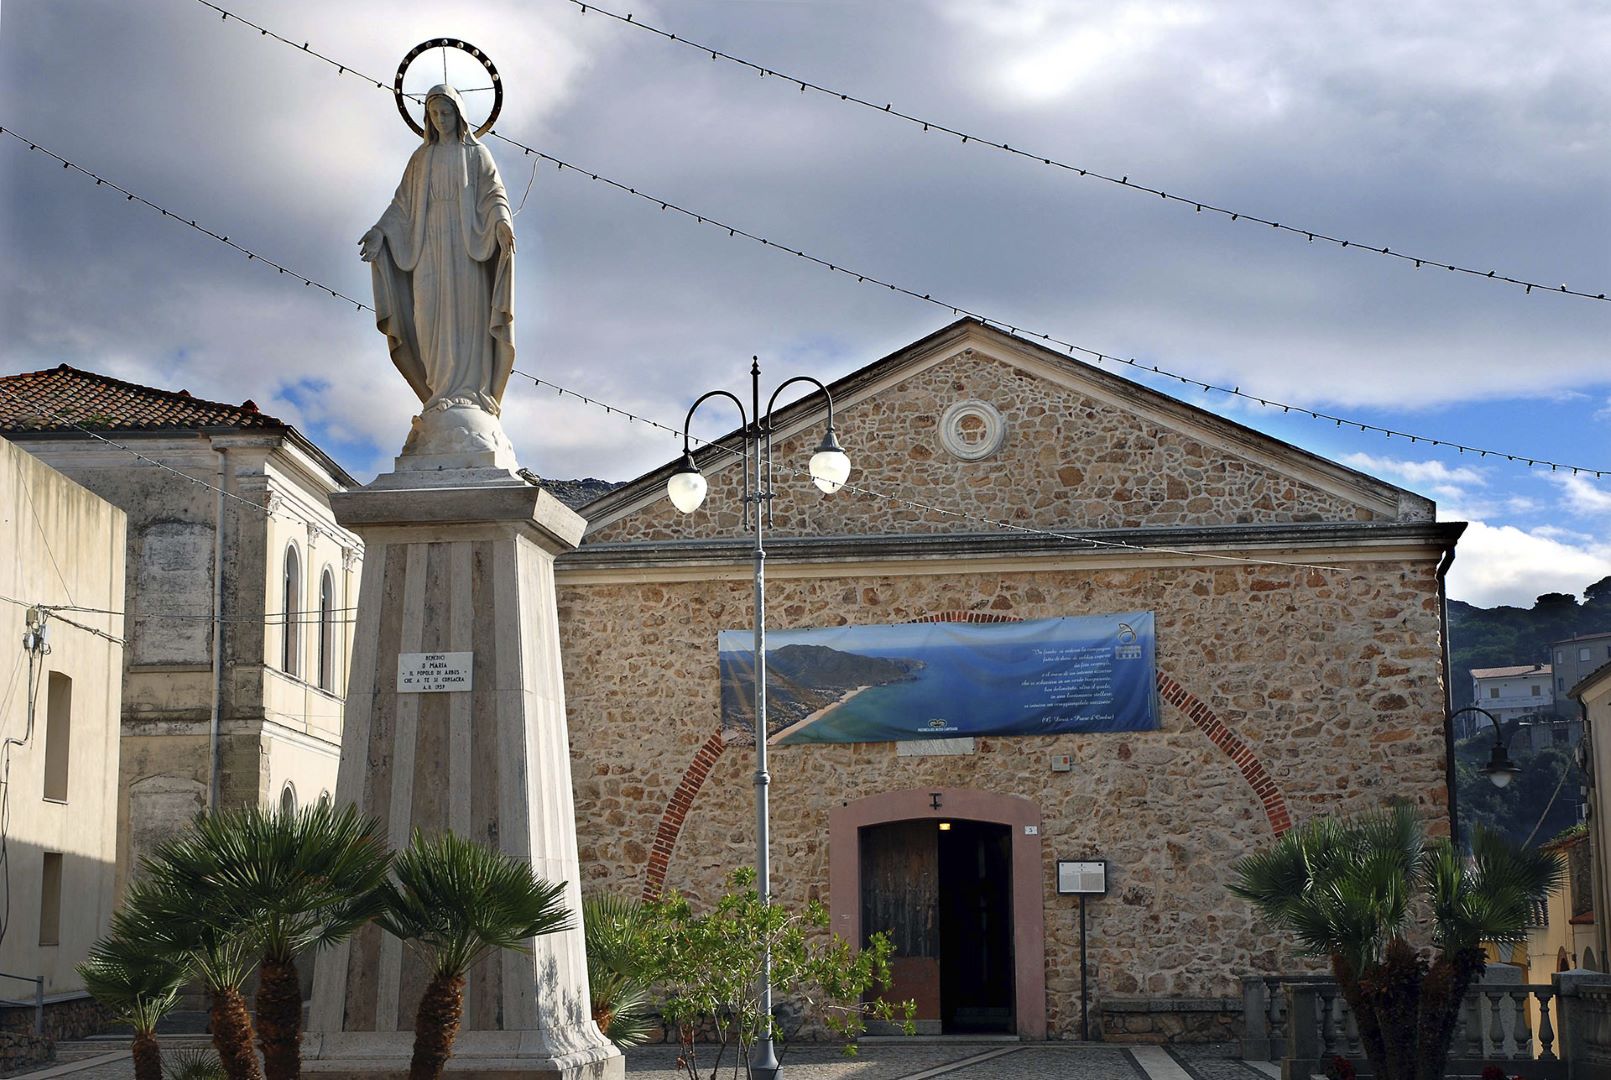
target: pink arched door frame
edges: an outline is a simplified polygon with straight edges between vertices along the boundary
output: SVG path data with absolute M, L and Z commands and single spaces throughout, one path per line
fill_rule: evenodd
M 861 935 L 860 828 L 898 821 L 962 819 L 1008 825 L 1011 836 L 1011 876 L 1017 1034 L 1026 1039 L 1046 1039 L 1046 1007 L 1044 908 L 1039 807 L 1028 799 L 978 790 L 928 787 L 883 793 L 863 798 L 830 810 L 829 832 L 830 908 L 834 933 L 858 945 Z M 935 794 L 939 796 L 939 809 L 933 806 Z

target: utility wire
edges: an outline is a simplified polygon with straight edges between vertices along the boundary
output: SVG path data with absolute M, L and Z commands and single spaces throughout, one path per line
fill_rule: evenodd
M 1209 392 L 1217 392 L 1286 413 L 1292 412 L 1358 430 L 1456 450 L 1460 454 L 1502 458 L 1508 462 L 1603 477 L 1611 468 L 1559 462 L 1542 456 L 1508 452 L 1373 424 L 1243 391 L 1238 385 L 1226 386 L 1182 375 L 1162 367 L 1093 349 L 883 279 L 770 240 L 752 232 L 700 213 L 541 151 L 494 131 L 489 134 L 531 155 L 588 178 L 689 219 L 801 259 L 825 269 L 854 278 L 859 283 L 877 287 L 934 305 L 956 316 L 968 316 L 1008 332 L 1059 347 L 1072 356 L 1078 352 L 1100 364 L 1111 362 Z M 353 304 L 356 310 L 375 312 L 373 307 L 265 257 L 90 172 L 8 128 L 0 127 L 0 132 L 72 169 L 160 212 L 167 218 L 188 226 L 243 253 L 337 299 Z M 210 488 L 205 482 L 181 473 L 194 482 Z
M 911 508 L 967 520 L 1005 530 L 1040 535 L 1066 542 L 1083 543 L 1089 546 L 1134 551 L 1186 555 L 1190 554 L 1231 562 L 1333 571 L 1339 571 L 1338 567 L 1220 555 L 1097 539 L 1088 536 L 1060 533 L 972 515 L 959 511 L 955 511 L 855 485 L 843 485 L 854 492 L 904 505 Z M 1469 450 L 1485 457 L 1490 455 L 1506 457 L 1510 461 L 1525 460 L 1528 465 L 1549 464 L 1553 470 L 1560 468 L 1570 469 L 1575 476 L 1580 472 L 1591 472 L 1598 478 L 1605 470 L 1597 470 L 1584 466 L 1575 466 L 1503 453 L 1391 430 L 1264 399 L 1254 398 L 1236 388 L 1229 390 L 1206 383 L 1200 383 L 1155 367 L 1150 367 L 1153 372 L 1175 379 L 1189 385 L 1200 385 L 1206 390 L 1214 389 L 1259 401 L 1263 405 L 1280 407 L 1285 411 L 1295 408 L 1313 418 L 1334 420 L 1339 427 L 1345 424 L 1364 430 L 1382 431 L 1390 435 L 1397 434 L 1413 442 L 1426 441 L 1435 446 L 1454 446 L 1463 453 Z M 52 414 L 54 418 L 75 428 L 83 433 L 133 455 L 138 459 L 161 468 L 204 488 L 218 492 L 242 504 L 273 517 L 276 513 L 163 463 L 150 458 L 124 445 L 109 439 L 59 414 Z M 517 369 L 517 373 L 539 385 L 546 385 L 564 395 L 568 394 L 588 404 L 602 408 L 608 413 L 618 413 L 631 421 L 640 421 L 675 435 L 680 433 L 668 426 L 571 390 Z M 674 209 L 683 214 L 728 230 L 732 234 L 741 234 L 766 246 L 777 248 L 840 272 L 849 273 L 853 272 L 797 250 L 776 244 L 747 232 L 698 215 L 668 202 L 660 202 L 662 209 Z M 1103 360 L 1113 360 L 1143 369 L 1147 367 L 1132 359 L 1127 360 L 1075 346 L 1047 335 L 1039 335 L 1044 339 L 1064 345 L 1072 352 L 1076 350 L 1090 353 Z M 582 172 L 592 178 L 653 202 L 660 201 L 651 196 L 645 195 L 616 181 L 569 166 L 575 171 Z M 1018 333 L 1020 329 L 979 313 L 953 307 L 953 314 L 965 314 L 985 322 L 1003 326 L 1011 332 Z M 553 161 L 562 169 L 568 164 L 516 141 L 499 135 L 501 139 L 519 147 L 529 154 Z M 862 275 L 856 275 L 859 279 L 916 297 L 915 292 Z M 22 400 L 0 388 L 0 394 L 15 404 Z M 921 299 L 947 307 L 944 301 L 934 301 L 929 295 L 921 295 Z M 315 525 L 290 518 L 311 527 L 327 536 L 331 535 Z M 361 309 L 374 310 L 366 305 L 344 297 Z M 341 296 L 336 291 L 320 285 L 333 296 Z M 164 215 L 183 221 L 183 219 L 164 211 Z M 200 230 L 219 239 L 224 239 L 206 230 Z M 317 283 L 293 274 L 312 285 Z M 30 149 L 41 149 L 35 144 L 30 144 Z M 15 135 L 16 133 L 0 129 L 3 133 Z
M 316 624 L 325 621 L 316 610 L 310 609 L 296 613 L 296 617 L 287 621 L 283 615 L 269 614 L 262 616 L 217 616 L 204 612 L 185 613 L 177 612 L 157 612 L 132 614 L 125 611 L 70 605 L 56 605 L 45 603 L 32 603 L 0 594 L 0 601 L 27 608 L 37 607 L 59 618 L 61 612 L 68 612 L 117 616 L 129 620 L 160 620 L 255 623 L 262 622 L 272 625 L 284 625 L 288 622 L 300 625 Z M 355 606 L 329 608 L 331 615 L 357 611 Z M 336 623 L 351 624 L 354 618 L 333 619 Z
M 37 610 L 46 614 L 52 619 L 99 636 L 120 645 L 126 644 L 125 640 L 98 629 L 66 618 L 59 613 L 64 610 L 79 611 L 111 615 L 121 615 L 121 612 L 116 612 L 39 603 L 32 603 L 7 596 L 0 596 L 0 600 L 30 610 Z
M 268 37 L 288 46 L 299 50 L 336 68 L 338 75 L 352 74 L 358 78 L 373 84 L 377 89 L 390 90 L 384 83 L 374 77 L 358 71 L 310 48 L 306 41 L 300 45 L 279 34 L 205 0 L 196 0 L 203 6 L 219 14 L 224 22 L 232 18 L 246 26 L 259 31 L 261 36 Z
M 1389 246 L 1350 240 L 1307 227 L 1280 222 L 1132 181 L 1128 175 L 1115 176 L 1075 165 L 1035 152 L 984 137 L 871 100 L 798 77 L 692 40 L 640 20 L 632 14 L 623 15 L 583 0 L 567 0 L 585 14 L 591 10 L 618 22 L 638 28 L 666 40 L 754 72 L 763 78 L 770 76 L 824 96 L 921 127 L 923 131 L 959 137 L 962 144 L 974 144 L 1083 177 L 1194 208 L 1197 213 L 1208 212 L 1234 221 L 1260 225 L 1344 249 L 1352 249 L 1401 260 L 1421 269 L 1423 265 L 1524 288 L 1526 295 L 1537 290 L 1606 302 L 1608 295 L 1569 288 L 1565 283 L 1554 286 L 1489 270 L 1485 271 L 1446 262 L 1442 259 L 1391 250 Z
M 1461 454 L 1474 453 L 1483 458 L 1490 456 L 1501 457 L 1512 463 L 1524 462 L 1530 467 L 1548 465 L 1552 471 L 1567 469 L 1574 474 L 1589 473 L 1600 479 L 1610 468 L 1597 468 L 1554 461 L 1538 455 L 1508 453 L 1366 423 L 1241 391 L 1239 385 L 1228 387 L 1185 376 L 1163 368 L 1069 342 L 1050 334 L 1021 327 L 1007 320 L 997 318 L 904 286 L 898 285 L 790 247 L 770 241 L 756 234 L 702 214 L 538 150 L 494 130 L 489 134 L 538 158 L 552 162 L 561 171 L 567 168 L 659 207 L 662 211 L 671 210 L 698 223 L 727 231 L 730 237 L 741 237 L 806 260 L 831 271 L 854 277 L 858 282 L 887 289 L 950 311 L 954 315 L 965 314 L 1013 333 L 1037 339 L 1064 349 L 1070 354 L 1081 353 L 1100 363 L 1112 362 L 1125 365 L 1191 386 L 1201 387 L 1205 391 L 1222 393 L 1269 408 L 1279 408 L 1284 413 L 1296 411 L 1313 419 L 1331 421 L 1338 427 L 1347 426 L 1363 431 L 1378 432 L 1389 438 L 1396 436 L 1414 443 L 1425 442 L 1433 446 L 1454 448 Z M 294 42 L 235 15 L 205 0 L 196 0 L 209 8 L 257 30 L 264 36 L 270 37 L 337 68 L 339 75 L 353 70 L 305 46 L 296 46 Z M 1421 262 L 1460 271 L 1460 267 L 1423 259 L 1413 259 L 1419 266 Z M 1205 204 L 1203 208 L 1242 217 L 1249 216 Z M 376 80 L 362 76 L 381 90 L 388 89 Z M 1276 223 L 1253 217 L 1253 221 L 1283 227 Z M 1515 281 L 1529 288 L 1544 286 L 1522 281 Z M 1316 232 L 1314 237 L 1329 240 L 1335 239 Z M 1515 279 L 1494 276 L 1496 280 L 1511 281 Z M 1605 300 L 1604 294 L 1596 294 L 1593 299 Z M 1335 240 L 1338 244 L 1350 245 L 1351 241 Z M 1138 188 L 1156 194 L 1164 195 L 1149 188 Z M 1309 236 L 1306 230 L 1290 229 Z M 1572 295 L 1590 295 L 1565 290 Z M 838 91 L 824 90 L 838 97 Z M 1492 275 L 1482 273 L 1477 276 L 1487 277 Z M 1387 252 L 1401 258 L 1409 257 Z M 361 309 L 368 305 L 358 304 Z
M 354 304 L 357 309 L 374 311 L 374 309 L 351 297 L 302 275 L 200 224 L 195 220 L 173 212 L 73 162 L 27 138 L 13 129 L 0 127 L 0 133 L 27 145 L 30 151 L 38 152 L 60 163 L 64 170 L 74 171 L 96 181 L 96 186 L 105 186 L 125 196 L 126 201 L 139 203 L 160 213 L 162 217 L 175 221 L 209 237 L 241 253 L 250 261 L 258 261 L 298 280 L 308 287 L 316 286 L 332 297 Z
M 780 243 L 581 167 L 493 131 L 490 135 L 554 164 L 559 172 L 566 169 L 694 221 L 796 257 L 833 272 L 855 278 L 858 283 L 875 286 L 948 310 L 953 316 L 968 316 L 1016 335 L 1055 345 L 1071 355 L 1079 353 L 1099 363 L 1115 363 L 1210 392 L 1217 392 L 1287 413 L 1295 412 L 1363 432 L 1378 432 L 1387 437 L 1456 449 L 1460 454 L 1472 453 L 1481 458 L 1492 456 L 1532 467 L 1548 465 L 1551 471 L 1568 470 L 1574 475 L 1591 472 L 1598 479 L 1611 469 L 1554 461 L 1541 456 L 1496 450 L 1376 425 L 1241 390 L 1239 385 L 1227 386 L 1183 375 L 1165 368 L 1073 343 L 1049 333 L 1031 329 L 955 302 L 904 286 Z
M 216 493 L 266 516 L 299 524 L 341 545 L 343 539 L 316 523 L 260 505 L 167 464 L 143 454 L 133 448 L 109 438 L 46 406 L 43 411 L 51 418 L 99 441 L 131 455 L 138 460 L 181 478 L 197 486 Z M 35 404 L 22 398 L 0 384 L 0 397 L 14 405 L 38 408 Z
M 1203 558 L 1236 563 L 1344 573 L 1343 567 L 1226 555 L 1192 550 L 1130 543 L 1021 525 L 950 509 L 847 482 L 839 489 L 913 509 L 942 515 L 955 519 L 999 529 L 1094 547 L 1141 553 L 1167 554 Z M 684 437 L 682 432 L 665 424 L 589 397 L 516 369 L 514 373 L 555 391 L 562 396 L 568 395 L 590 405 L 666 432 L 677 438 Z M 721 452 L 731 458 L 742 458 L 741 453 L 714 440 L 706 440 L 690 434 L 688 440 Z M 781 471 L 796 478 L 811 479 L 809 471 L 795 468 Z

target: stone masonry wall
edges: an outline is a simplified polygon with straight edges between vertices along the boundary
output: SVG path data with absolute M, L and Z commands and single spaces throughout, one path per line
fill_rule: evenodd
M 1065 530 L 1288 522 L 1370 520 L 1373 512 L 1336 495 L 1173 430 L 1145 423 L 1137 416 L 970 349 L 834 415 L 840 437 L 854 465 L 850 481 L 902 499 L 972 515 L 972 520 L 848 490 L 826 497 L 816 490 L 804 472 L 822 432 L 818 427 L 777 444 L 773 457 L 779 469 L 773 529 L 784 535 L 849 535 L 985 531 L 984 519 Z M 589 535 L 590 542 L 734 536 L 742 528 L 739 468 L 707 472 L 711 492 L 702 508 L 684 518 L 664 499 Z M 954 402 L 977 398 L 995 406 L 1005 420 L 1005 442 L 994 455 L 979 461 L 960 461 L 943 449 L 938 436 L 941 413 Z
M 1142 609 L 1156 612 L 1158 671 L 1205 705 L 1257 760 L 1297 822 L 1323 812 L 1357 812 L 1405 799 L 1446 828 L 1435 554 L 1421 560 L 1350 565 L 1341 572 L 1240 565 L 1140 569 L 1037 570 L 1024 562 L 996 573 L 921 574 L 896 564 L 887 573 L 811 579 L 774 565 L 769 576 L 769 626 L 784 628 L 913 621 L 938 612 L 984 612 L 1025 619 Z M 978 739 L 972 756 L 898 757 L 893 743 L 776 747 L 772 756 L 775 890 L 787 903 L 828 897 L 828 810 L 842 802 L 894 790 L 946 786 L 1015 794 L 1037 802 L 1042 814 L 1048 1022 L 1051 1037 L 1075 1037 L 1078 1029 L 1078 935 L 1073 900 L 1054 895 L 1055 859 L 1098 855 L 1110 861 L 1110 894 L 1090 905 L 1089 944 L 1093 1000 L 1236 996 L 1242 974 L 1300 968 L 1225 888 L 1230 862 L 1273 839 L 1271 804 L 1250 786 L 1247 771 L 1166 698 L 1155 732 Z M 748 580 L 570 585 L 561 567 L 559 605 L 584 891 L 641 892 L 657 837 L 674 817 L 665 882 L 701 902 L 714 899 L 727 872 L 753 858 L 752 748 L 707 746 L 718 727 L 717 632 L 751 625 Z M 683 784 L 703 747 L 704 784 Z M 1053 773 L 1049 758 L 1071 754 L 1073 772 Z

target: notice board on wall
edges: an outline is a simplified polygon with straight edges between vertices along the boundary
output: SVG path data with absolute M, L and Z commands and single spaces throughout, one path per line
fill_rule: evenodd
M 1154 617 L 1150 611 L 1000 623 L 921 623 L 768 631 L 767 650 L 768 740 L 778 744 L 867 742 L 995 735 L 1026 735 L 1153 730 L 1159 728 L 1155 666 Z M 721 631 L 718 642 L 723 729 L 732 732 L 753 732 L 754 649 L 752 631 Z

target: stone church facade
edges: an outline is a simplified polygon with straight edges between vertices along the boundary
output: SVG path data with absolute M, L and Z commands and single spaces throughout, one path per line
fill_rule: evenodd
M 971 1019 L 1031 1038 L 1080 1036 L 1079 934 L 1074 900 L 1055 891 L 1057 859 L 1107 859 L 1109 892 L 1086 911 L 1092 1031 L 1141 1036 L 1228 1035 L 1243 975 L 1297 970 L 1272 933 L 1225 890 L 1231 864 L 1303 819 L 1410 802 L 1440 831 L 1448 827 L 1441 581 L 1463 525 L 1438 523 L 1430 501 L 972 320 L 962 320 L 832 385 L 836 430 L 855 464 L 850 488 L 824 497 L 804 473 L 827 414 L 820 393 L 779 410 L 775 443 L 779 493 L 767 541 L 768 629 L 939 621 L 986 622 L 1145 610 L 1155 613 L 1159 731 L 773 747 L 771 758 L 773 890 L 784 902 L 825 901 L 838 933 L 860 936 L 871 844 L 922 844 L 941 820 L 996 837 L 992 863 L 980 862 L 992 918 L 1010 926 L 1009 960 L 993 960 L 994 1009 L 957 1011 L 959 969 L 948 959 L 898 965 L 896 991 L 917 998 L 928 1030 L 964 1030 Z M 716 634 L 751 627 L 752 566 L 736 459 L 711 446 L 699 457 L 711 488 L 703 508 L 684 518 L 664 498 L 670 464 L 590 503 L 585 544 L 558 562 L 559 605 L 584 889 L 651 895 L 669 887 L 709 901 L 732 868 L 753 862 L 753 746 L 721 736 Z M 905 902 L 935 931 L 933 903 L 958 881 L 918 882 Z M 914 854 L 913 882 L 935 866 Z

